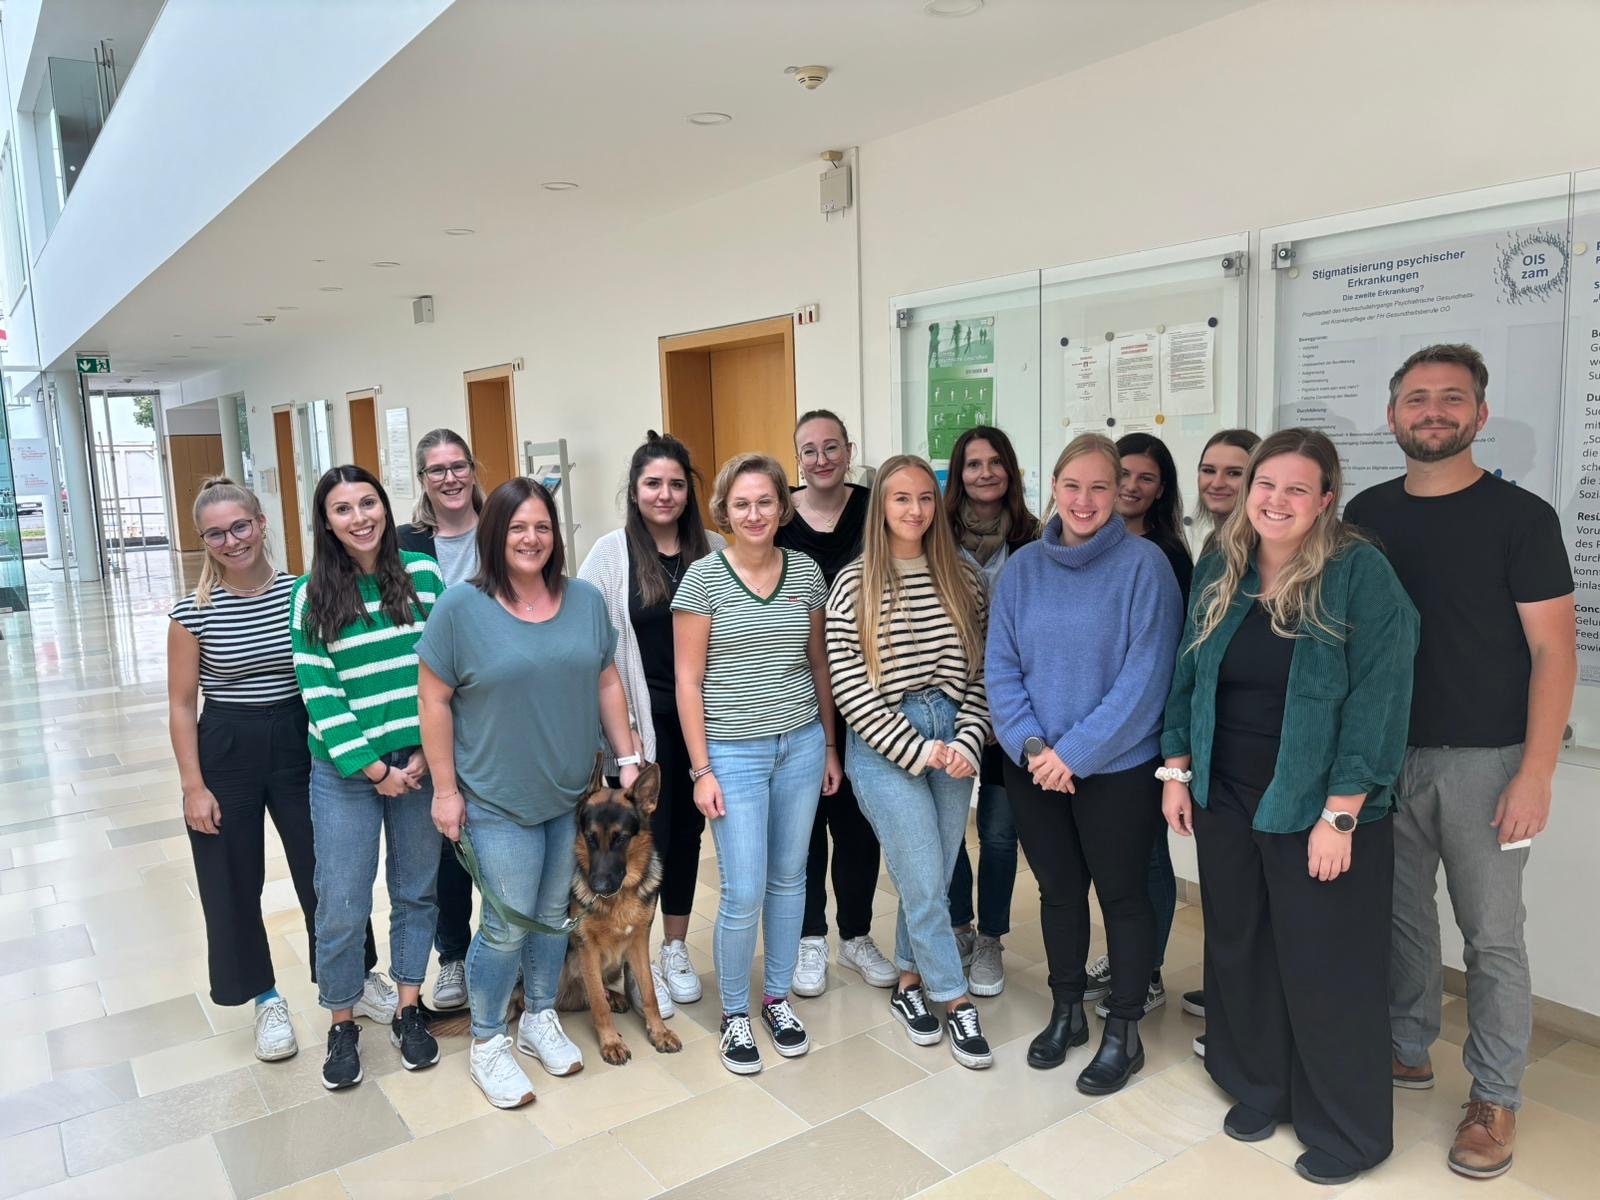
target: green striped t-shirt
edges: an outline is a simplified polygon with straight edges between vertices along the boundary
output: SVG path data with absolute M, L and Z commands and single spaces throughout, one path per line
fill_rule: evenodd
M 305 628 L 307 575 L 296 580 L 290 595 L 291 633 L 295 670 L 309 718 L 308 746 L 312 756 L 330 762 L 346 779 L 390 752 L 421 745 L 418 705 L 418 660 L 414 647 L 423 630 L 423 622 L 445 587 L 435 560 L 421 553 L 399 552 L 421 604 L 410 623 L 397 627 L 382 613 L 378 585 L 371 575 L 357 577 L 369 622 L 352 624 L 327 646 L 314 641 Z
M 776 735 L 803 727 L 818 718 L 819 711 L 807 650 L 812 613 L 825 607 L 827 591 L 822 572 L 813 560 L 799 551 L 783 550 L 784 566 L 773 594 L 763 601 L 747 589 L 720 551 L 694 562 L 687 570 L 673 598 L 672 609 L 711 617 L 702 694 L 708 740 L 735 740 Z

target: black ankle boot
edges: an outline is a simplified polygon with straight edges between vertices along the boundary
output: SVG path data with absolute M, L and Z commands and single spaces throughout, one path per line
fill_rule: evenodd
M 1027 1054 L 1028 1065 L 1038 1069 L 1049 1069 L 1062 1065 L 1070 1047 L 1086 1044 L 1088 1037 L 1087 1018 L 1081 1001 L 1064 1002 L 1056 999 L 1048 1024 L 1044 1030 L 1031 1041 Z
M 1091 1095 L 1106 1095 L 1120 1090 L 1132 1075 L 1143 1067 L 1145 1059 L 1139 1034 L 1139 1023 L 1124 1018 L 1107 1017 L 1100 1046 L 1093 1060 L 1079 1075 L 1076 1085 L 1079 1091 Z

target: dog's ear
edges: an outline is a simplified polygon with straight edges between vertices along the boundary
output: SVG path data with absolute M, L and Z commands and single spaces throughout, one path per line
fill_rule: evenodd
M 605 786 L 605 782 L 603 770 L 604 766 L 604 753 L 597 753 L 591 777 L 586 790 L 586 794 L 592 794 Z
M 648 818 L 655 810 L 659 797 L 661 777 L 660 766 L 654 762 L 644 767 L 629 792 L 641 816 Z

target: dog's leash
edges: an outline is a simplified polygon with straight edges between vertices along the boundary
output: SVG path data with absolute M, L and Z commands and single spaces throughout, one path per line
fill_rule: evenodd
M 579 925 L 579 918 L 570 916 L 557 926 L 549 925 L 525 914 L 505 903 L 486 882 L 470 840 L 466 826 L 462 825 L 459 838 L 454 844 L 457 860 L 476 885 L 486 905 L 490 907 L 504 924 L 543 934 L 566 936 Z

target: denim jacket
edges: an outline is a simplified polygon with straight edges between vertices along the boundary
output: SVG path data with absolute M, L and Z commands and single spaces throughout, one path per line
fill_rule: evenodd
M 1330 795 L 1366 794 L 1359 821 L 1378 820 L 1395 806 L 1394 787 L 1405 753 L 1420 617 L 1382 552 L 1360 540 L 1326 563 L 1321 582 L 1320 602 L 1324 623 L 1344 634 L 1340 639 L 1316 629 L 1302 632 L 1293 648 L 1276 770 L 1252 823 L 1257 832 L 1292 833 L 1312 828 Z M 1221 624 L 1199 648 L 1193 646 L 1197 614 L 1203 609 L 1208 585 L 1222 573 L 1222 558 L 1214 552 L 1203 557 L 1195 572 L 1191 605 L 1168 698 L 1161 747 L 1164 757 L 1192 754 L 1194 802 L 1206 806 L 1216 717 L 1216 690 L 1221 660 L 1261 585 L 1253 562 Z

